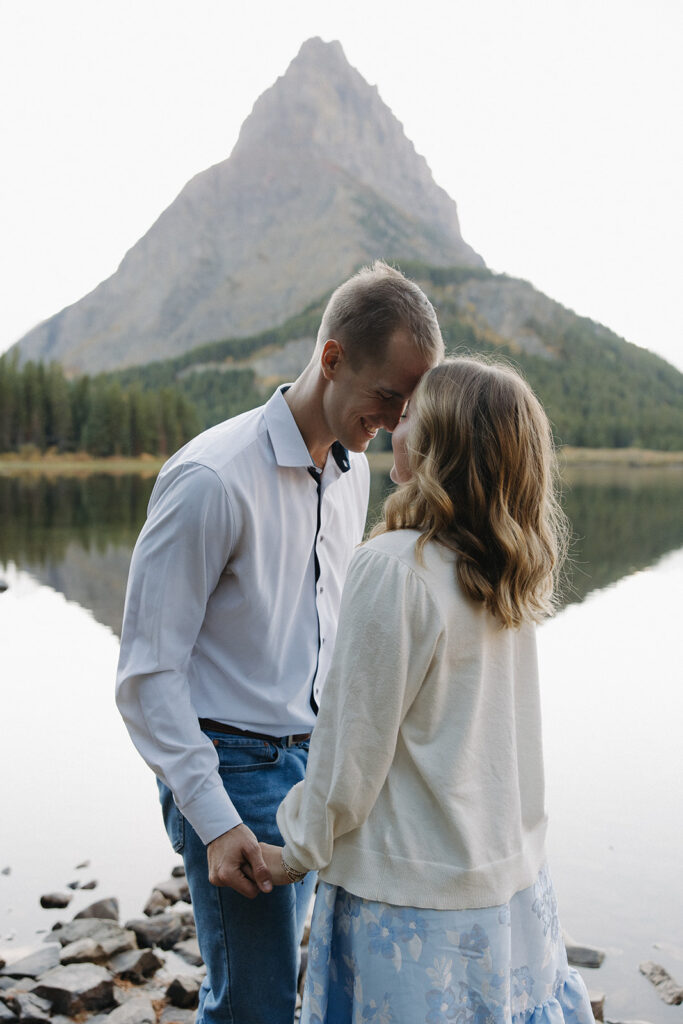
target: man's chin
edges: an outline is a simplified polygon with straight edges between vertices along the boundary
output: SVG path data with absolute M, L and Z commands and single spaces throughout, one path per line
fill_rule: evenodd
M 346 450 L 357 453 L 361 453 L 366 452 L 371 440 L 364 431 L 362 437 L 360 432 L 356 432 L 351 436 L 345 436 L 341 433 L 337 435 L 337 440 Z

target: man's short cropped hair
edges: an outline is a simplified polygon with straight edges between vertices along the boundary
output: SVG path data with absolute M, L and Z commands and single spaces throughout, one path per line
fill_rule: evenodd
M 328 339 L 334 339 L 342 345 L 354 369 L 368 361 L 376 363 L 383 359 L 388 342 L 398 329 L 404 329 L 410 334 L 418 351 L 436 364 L 444 358 L 444 345 L 434 308 L 420 287 L 397 270 L 378 259 L 370 266 L 364 267 L 334 291 L 323 314 L 317 340 L 320 349 Z

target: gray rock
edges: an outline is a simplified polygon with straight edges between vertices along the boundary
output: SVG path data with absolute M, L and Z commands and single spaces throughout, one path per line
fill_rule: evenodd
M 36 995 L 50 1000 L 55 1011 L 71 1016 L 88 1009 L 100 1009 L 111 1005 L 113 1001 L 113 979 L 111 973 L 103 967 L 89 964 L 71 964 L 55 968 L 42 976 L 35 990 Z
M 27 1024 L 42 1024 L 51 1019 L 51 1002 L 38 996 L 32 992 L 27 993 L 18 993 L 8 1000 L 8 1005 L 21 1021 Z
M 4 593 L 8 589 L 8 585 L 5 581 L 0 579 L 0 593 Z
M 0 974 L 14 978 L 30 977 L 35 978 L 58 965 L 60 961 L 60 945 L 53 943 L 1 969 Z
M 143 909 L 143 913 L 148 917 L 152 917 L 162 913 L 171 905 L 172 901 L 155 889 L 150 896 Z
M 79 870 L 84 869 L 90 866 L 90 860 L 86 860 L 82 862 L 78 864 L 77 864 L 74 870 Z
M 67 884 L 67 888 L 74 890 L 78 889 L 81 885 L 80 881 L 79 880 L 75 880 L 68 883 Z
M 198 998 L 201 982 L 196 978 L 188 976 L 177 976 L 171 981 L 166 990 L 166 996 L 174 1006 L 186 1009 L 191 1009 L 196 1007 L 198 1002 Z
M 196 937 L 196 926 L 193 913 L 192 908 L 186 904 L 176 904 L 173 909 L 171 916 L 177 917 L 181 925 L 181 933 L 178 941 L 182 941 Z
M 109 954 L 105 950 L 97 941 L 91 938 L 83 938 L 70 943 L 63 947 L 60 958 L 60 962 L 64 965 L 74 963 L 101 963 L 106 960 Z
M 195 1018 L 194 1010 L 185 1010 L 173 1007 L 168 1007 L 162 1012 L 161 1019 L 161 1024 L 194 1024 Z
M 640 963 L 639 969 L 652 983 L 655 987 L 660 998 L 669 1005 L 680 1005 L 683 1001 L 683 987 L 678 985 L 664 967 L 651 961 Z
M 6 876 L 10 875 L 11 871 L 11 867 L 9 866 L 5 866 L 1 871 L 0 869 L 0 874 Z
M 61 908 L 66 908 L 73 898 L 73 893 L 49 893 L 41 896 L 40 899 L 40 906 L 47 909 Z
M 86 918 L 94 918 L 118 921 L 119 917 L 119 904 L 115 896 L 97 901 L 80 911 L 74 916 L 74 920 Z
M 49 934 L 45 941 L 58 941 L 64 946 L 82 939 L 89 938 L 100 944 L 108 956 L 125 950 L 137 948 L 137 943 L 134 933 L 123 928 L 113 921 L 93 918 L 87 918 L 74 921 L 60 927 Z
M 178 915 L 166 913 L 151 918 L 135 919 L 127 922 L 125 927 L 135 932 L 139 947 L 159 946 L 163 949 L 171 949 L 182 938 L 183 925 Z
M 1 978 L 3 991 L 10 995 L 22 992 L 29 992 L 34 990 L 38 984 L 38 980 L 28 977 L 16 978 Z M 6 994 L 1 997 L 6 999 Z
M 0 1001 L 0 1024 L 4 1024 L 7 1022 L 17 1021 L 19 1019 L 14 1012 L 4 1002 Z
M 171 875 L 173 878 L 185 877 L 185 868 L 183 864 L 177 864 L 172 868 Z
M 93 879 L 81 885 L 81 889 L 86 890 L 94 890 L 98 884 L 98 880 Z
M 185 877 L 172 877 L 169 879 L 154 885 L 153 890 L 160 893 L 173 904 L 183 901 L 189 903 L 190 897 L 189 887 Z
M 116 981 L 114 987 L 114 1001 L 116 1006 L 121 1006 L 132 1000 L 137 999 L 143 996 L 149 999 L 153 1002 L 158 1000 L 165 1005 L 165 987 L 157 985 L 156 978 L 145 982 L 144 986 L 139 986 L 134 983 L 122 982 Z
M 196 938 L 190 938 L 179 942 L 173 947 L 174 951 L 188 963 L 195 966 L 199 966 L 203 965 L 203 961 L 198 942 Z
M 146 948 L 119 953 L 111 958 L 109 964 L 110 970 L 118 977 L 140 984 L 148 977 L 155 973 L 163 965 L 163 961 L 150 949 Z
M 122 929 L 120 934 L 108 938 L 104 938 L 99 941 L 107 956 L 112 956 L 130 950 L 134 950 L 138 948 L 137 940 L 134 932 L 130 930 Z
M 595 968 L 600 967 L 605 958 L 605 953 L 597 948 L 570 943 L 566 943 L 566 948 L 568 961 L 571 965 L 584 967 Z
M 113 1011 L 106 1017 L 106 1021 L 110 1024 L 156 1024 L 156 1014 L 152 1002 L 147 998 L 142 996 L 131 999 Z
M 604 1022 L 604 1015 L 605 993 L 599 993 L 589 992 L 589 996 L 592 1010 L 595 1020 L 600 1022 Z
M 173 914 L 178 917 L 184 927 L 191 927 L 196 932 L 196 928 L 193 909 L 189 904 L 176 904 L 173 909 Z
M 5 976 L 0 976 L 0 992 L 14 987 L 15 979 Z

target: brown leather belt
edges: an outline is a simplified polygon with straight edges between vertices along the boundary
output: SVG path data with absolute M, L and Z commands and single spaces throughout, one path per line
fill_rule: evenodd
M 261 740 L 267 742 L 289 746 L 304 742 L 310 739 L 311 733 L 301 734 L 297 734 L 281 737 L 277 737 L 241 729 L 213 720 L 205 718 L 199 718 L 199 725 L 202 730 L 214 731 L 226 734 Z

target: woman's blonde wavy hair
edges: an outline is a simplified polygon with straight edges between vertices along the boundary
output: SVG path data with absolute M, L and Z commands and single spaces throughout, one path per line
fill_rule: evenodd
M 557 499 L 557 467 L 549 419 L 528 384 L 509 365 L 470 357 L 448 360 L 425 373 L 411 400 L 408 457 L 412 478 L 386 499 L 382 519 L 371 535 L 404 528 L 420 530 L 416 553 L 421 561 L 424 546 L 433 539 L 457 552 L 456 575 L 467 596 L 483 604 L 506 627 L 518 627 L 526 620 L 539 621 L 553 611 L 558 573 L 566 555 L 568 524 Z

